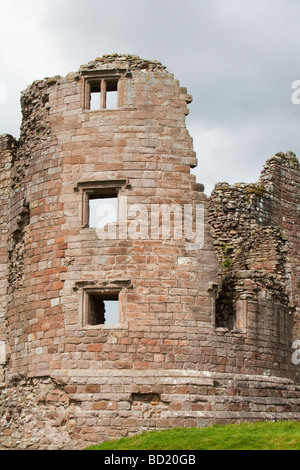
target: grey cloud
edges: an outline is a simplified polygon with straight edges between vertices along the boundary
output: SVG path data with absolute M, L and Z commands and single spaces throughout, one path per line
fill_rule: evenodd
M 265 160 L 278 151 L 292 150 L 299 153 L 298 127 L 300 108 L 291 102 L 291 83 L 300 77 L 298 62 L 300 43 L 299 29 L 300 5 L 298 0 L 238 0 L 188 0 L 184 2 L 176 0 L 87 0 L 83 2 L 71 0 L 50 0 L 40 20 L 41 37 L 34 38 L 31 48 L 35 44 L 38 51 L 28 50 L 27 67 L 23 75 L 31 79 L 42 78 L 50 73 L 62 75 L 103 54 L 112 52 L 137 54 L 144 58 L 161 60 L 194 98 L 187 123 L 194 140 L 200 166 L 195 170 L 198 179 L 210 189 L 214 181 L 225 180 L 252 180 L 256 178 Z M 14 128 L 13 121 L 19 120 L 19 110 L 14 113 L 11 106 L 3 118 L 4 107 L 0 105 L 0 134 Z M 11 67 L 6 80 L 14 82 L 18 70 L 17 57 L 5 56 L 7 68 Z M 45 50 L 50 59 L 39 62 L 37 56 Z M 18 41 L 23 39 L 17 35 L 11 40 Z M 18 91 L 14 88 L 14 103 Z M 37 76 L 32 76 L 32 71 L 39 72 Z M 46 37 L 55 38 L 53 43 Z

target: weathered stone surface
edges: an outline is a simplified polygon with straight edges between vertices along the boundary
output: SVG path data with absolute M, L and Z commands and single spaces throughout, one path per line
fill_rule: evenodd
M 133 434 L 143 430 L 183 426 L 199 426 L 244 420 L 299 419 L 299 392 L 297 367 L 292 360 L 292 344 L 300 334 L 299 309 L 299 162 L 292 152 L 278 154 L 267 161 L 258 184 L 217 184 L 209 200 L 189 170 L 197 164 L 192 142 L 185 125 L 191 96 L 160 63 L 133 56 L 113 54 L 98 58 L 65 77 L 58 76 L 36 81 L 21 94 L 23 118 L 19 142 L 9 135 L 0 136 L 0 304 L 0 449 L 78 449 L 103 440 Z M 95 227 L 88 227 L 90 199 L 118 194 L 120 212 L 116 224 L 108 224 L 110 236 L 101 238 Z M 95 305 L 99 296 L 103 299 L 119 295 L 119 318 L 113 325 L 105 324 Z M 194 225 L 187 234 L 178 221 L 188 206 L 192 211 Z M 110 90 L 118 93 L 117 109 L 107 109 L 106 97 Z M 192 230 L 200 219 L 199 245 L 191 245 Z M 101 91 L 97 110 L 89 109 L 90 95 Z M 137 210 L 146 216 L 137 220 Z

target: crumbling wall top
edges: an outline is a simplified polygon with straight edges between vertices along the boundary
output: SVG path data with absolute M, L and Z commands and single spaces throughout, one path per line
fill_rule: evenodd
M 94 60 L 85 65 L 80 66 L 79 72 L 87 70 L 91 70 L 117 68 L 124 68 L 129 71 L 138 70 L 161 71 L 166 71 L 166 67 L 162 65 L 159 61 L 155 60 L 151 60 L 141 59 L 138 55 L 118 54 L 107 54 L 102 57 L 98 57 Z
M 267 160 L 266 164 L 265 164 L 259 180 L 259 183 L 266 185 L 268 188 L 274 184 L 274 175 L 277 174 L 277 176 L 283 171 L 287 171 L 291 170 L 297 173 L 300 171 L 300 164 L 298 159 L 295 153 L 291 151 L 287 151 L 286 153 L 281 152 L 275 153 L 277 154 Z M 295 179 L 294 184 L 299 186 L 299 177 Z
M 3 151 L 12 149 L 17 144 L 17 140 L 12 136 L 9 134 L 3 134 L 1 135 L 0 136 L 0 151 Z

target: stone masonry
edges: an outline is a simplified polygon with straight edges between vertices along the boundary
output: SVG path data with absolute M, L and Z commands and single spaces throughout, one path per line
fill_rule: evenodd
M 19 141 L 7 134 L 0 136 L 0 304 L 0 449 L 79 449 L 106 440 L 150 430 L 244 421 L 300 419 L 299 363 L 296 348 L 300 349 L 300 239 L 299 162 L 293 152 L 279 153 L 268 160 L 257 184 L 217 184 L 209 198 L 189 170 L 198 164 L 185 120 L 192 97 L 159 62 L 140 59 L 136 56 L 113 54 L 98 58 L 65 77 L 57 76 L 36 81 L 21 94 L 23 120 Z M 91 223 L 94 202 L 112 214 L 113 203 L 118 206 L 116 218 L 108 221 L 104 227 Z M 117 316 L 112 320 L 109 304 L 117 306 Z

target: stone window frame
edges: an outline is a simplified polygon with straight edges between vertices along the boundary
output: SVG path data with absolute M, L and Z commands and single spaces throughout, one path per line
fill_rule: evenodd
M 100 180 L 86 181 L 78 182 L 74 190 L 77 192 L 81 192 L 81 224 L 82 228 L 90 228 L 89 225 L 90 215 L 89 202 L 91 198 L 95 198 L 98 196 L 99 198 L 103 197 L 103 199 L 110 197 L 117 197 L 118 199 L 120 193 L 129 187 L 129 183 L 127 179 L 122 179 L 118 180 Z
M 238 332 L 246 334 L 248 329 L 248 301 L 244 299 L 240 299 L 236 301 L 236 305 L 235 310 L 231 313 L 234 315 L 234 319 L 233 328 L 229 329 L 229 333 L 238 331 Z M 223 327 L 217 326 L 216 317 L 216 300 L 218 292 L 220 288 L 219 284 L 215 282 L 210 282 L 209 284 L 208 291 L 211 299 L 211 303 L 212 319 L 211 318 L 213 328 L 217 330 L 222 329 L 223 331 Z
M 126 76 L 131 76 L 126 69 L 112 69 L 108 70 L 84 70 L 82 73 L 83 80 L 82 101 L 82 106 L 84 110 L 89 112 L 108 111 L 116 111 L 124 105 L 124 101 L 123 78 Z M 110 83 L 114 83 L 117 82 L 117 90 L 118 95 L 117 102 L 117 108 L 112 109 L 106 108 L 107 85 Z M 100 105 L 99 109 L 91 110 L 90 107 L 90 96 L 92 87 L 96 85 L 100 85 L 101 96 L 100 97 Z
M 79 324 L 81 328 L 85 330 L 94 329 L 98 330 L 107 329 L 128 329 L 128 324 L 126 320 L 126 294 L 128 289 L 132 289 L 132 285 L 130 280 L 118 280 L 116 281 L 99 283 L 95 281 L 79 281 L 75 283 L 74 290 L 75 292 L 79 292 Z M 114 324 L 105 324 L 90 325 L 88 322 L 88 303 L 90 294 L 104 297 L 103 300 L 108 297 L 118 297 L 119 305 L 119 322 Z
M 5 365 L 7 361 L 7 349 L 6 342 L 2 340 L 0 340 L 0 366 L 3 365 Z

